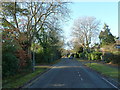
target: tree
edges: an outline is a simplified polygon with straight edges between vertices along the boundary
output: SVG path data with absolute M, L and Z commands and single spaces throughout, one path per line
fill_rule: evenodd
M 60 21 L 60 19 L 64 19 L 62 17 L 63 15 L 66 16 L 68 15 L 68 10 L 66 6 L 66 3 L 62 2 L 48 2 L 50 3 L 42 2 L 37 2 L 21 3 L 16 3 L 18 2 L 12 3 L 12 2 L 10 3 L 2 3 L 2 7 L 3 7 L 1 15 L 3 16 L 3 26 L 6 22 L 7 23 L 7 27 L 5 28 L 10 29 L 14 29 L 10 31 L 12 31 L 16 33 L 16 36 L 14 37 L 20 37 L 18 36 L 23 37 L 23 35 L 26 39 L 25 41 L 21 40 L 17 41 L 20 42 L 18 43 L 23 45 L 21 46 L 27 46 L 27 48 L 23 48 L 27 50 L 31 47 L 31 44 L 33 40 L 34 38 L 35 40 L 36 35 L 41 33 L 43 30 L 47 30 L 42 28 L 50 28 L 49 26 L 53 24 L 50 20 L 54 17 L 55 20 L 56 18 L 56 21 Z M 61 16 L 61 18 L 59 17 L 57 16 Z M 25 5 L 24 6 L 24 7 L 21 6 Z M 8 20 L 10 19 L 11 21 Z
M 66 44 L 70 49 L 71 51 L 73 48 L 73 42 L 74 41 L 70 40 L 69 41 L 68 40 Z
M 58 34 L 57 34 L 52 37 L 54 39 L 49 38 L 50 36 L 49 32 L 52 31 L 53 31 L 57 32 L 61 30 L 60 28 L 62 27 L 58 26 L 61 22 L 63 20 L 68 16 L 69 12 L 69 11 L 67 8 L 67 3 L 61 2 L 21 2 L 23 3 L 17 2 L 4 2 L 0 5 L 2 5 L 2 10 L 0 13 L 3 17 L 0 19 L 2 19 L 3 41 L 5 44 L 6 39 L 9 39 L 10 43 L 13 43 L 14 40 L 14 45 L 19 47 L 17 51 L 18 51 L 16 56 L 23 61 L 27 63 L 26 59 L 27 58 L 22 56 L 29 56 L 29 61 L 33 60 L 32 59 L 31 52 L 31 48 L 33 43 L 39 43 L 44 48 L 44 52 L 51 53 L 48 51 L 52 51 L 52 49 L 53 48 L 57 46 L 54 45 L 59 45 L 56 43 L 58 43 L 60 39 L 55 37 L 60 35 Z M 55 55 L 55 52 L 59 52 L 58 48 L 56 48 L 54 53 Z M 24 55 L 20 54 L 23 53 Z M 63 17 L 64 15 L 64 19 Z M 52 48 L 50 47 L 52 46 Z M 50 39 L 52 40 L 49 40 Z M 33 51 L 34 53 L 34 50 Z
M 79 17 L 79 18 L 75 20 L 74 24 L 72 30 L 73 28 L 72 32 L 74 39 L 75 37 L 76 42 L 77 42 L 82 46 L 85 48 L 89 48 L 89 46 L 91 42 L 92 38 L 96 37 L 96 35 L 97 35 L 99 30 L 99 26 L 100 22 L 98 20 L 97 21 L 95 17 Z
M 100 42 L 102 46 L 111 44 L 115 43 L 115 38 L 110 31 L 111 30 L 107 27 L 110 27 L 106 24 L 104 24 L 104 29 L 103 27 L 104 31 L 101 31 L 99 36 Z
M 74 48 L 77 53 L 82 53 L 83 51 L 83 47 L 78 45 L 74 46 L 76 48 Z
M 19 69 L 19 60 L 16 55 L 15 55 L 18 48 L 18 46 L 16 46 L 16 44 L 14 40 L 12 39 L 10 39 L 10 37 L 5 39 L 3 36 L 3 40 L 4 40 L 2 43 L 2 68 L 3 72 L 2 70 L 3 79 L 4 78 L 10 75 L 15 75 L 16 73 Z M 2 36 L 6 35 L 7 36 L 4 32 L 4 35 Z

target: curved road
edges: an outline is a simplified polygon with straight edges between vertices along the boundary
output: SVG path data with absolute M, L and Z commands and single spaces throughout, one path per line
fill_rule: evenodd
M 97 73 L 82 65 L 79 61 L 66 58 L 62 58 L 60 62 L 54 65 L 53 68 L 52 68 L 48 71 L 43 74 L 38 78 L 36 78 L 38 79 L 25 87 L 29 88 L 116 88 L 116 86 L 115 86 L 111 83 L 107 81 L 107 80 Z

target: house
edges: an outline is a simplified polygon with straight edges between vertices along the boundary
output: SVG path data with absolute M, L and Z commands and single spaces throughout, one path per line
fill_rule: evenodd
M 118 48 L 116 49 L 120 50 L 120 36 L 116 41 L 115 48 Z

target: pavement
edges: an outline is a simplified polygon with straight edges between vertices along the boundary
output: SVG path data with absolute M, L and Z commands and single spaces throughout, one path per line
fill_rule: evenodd
M 49 70 L 43 74 L 38 77 L 37 79 L 33 80 L 34 81 L 28 84 L 29 85 L 24 86 L 24 88 L 112 88 L 118 90 L 119 86 L 114 84 L 115 83 L 111 82 L 101 75 L 86 67 L 82 64 L 81 63 L 81 62 L 74 59 L 62 58 L 60 62 L 56 64 Z

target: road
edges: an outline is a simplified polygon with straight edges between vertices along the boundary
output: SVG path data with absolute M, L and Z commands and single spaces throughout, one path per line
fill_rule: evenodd
M 48 71 L 43 74 L 38 78 L 34 81 L 35 82 L 29 85 L 27 85 L 27 88 L 116 88 L 116 86 L 115 86 L 110 82 L 109 82 L 103 77 L 97 73 L 82 65 L 79 61 L 66 58 L 62 58 L 60 62 L 54 65 L 53 68 L 52 68 Z

